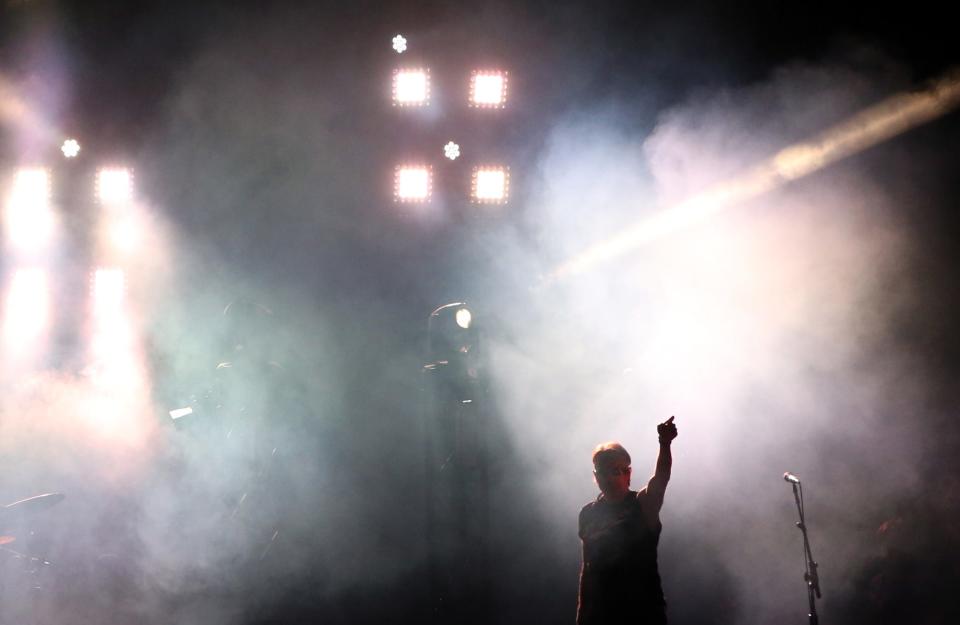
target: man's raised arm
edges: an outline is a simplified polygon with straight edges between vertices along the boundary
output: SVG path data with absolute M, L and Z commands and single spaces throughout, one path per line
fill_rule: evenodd
M 658 514 L 663 502 L 666 487 L 671 475 L 672 461 L 671 442 L 678 434 L 673 415 L 668 420 L 657 426 L 660 446 L 654 476 L 649 480 L 646 490 L 647 500 L 652 506 L 651 512 Z

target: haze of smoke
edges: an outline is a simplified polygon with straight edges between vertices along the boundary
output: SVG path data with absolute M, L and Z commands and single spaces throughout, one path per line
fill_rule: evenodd
M 869 553 L 870 524 L 903 493 L 916 486 L 918 461 L 927 443 L 914 433 L 915 406 L 922 404 L 924 385 L 910 354 L 900 353 L 889 322 L 900 306 L 910 242 L 896 231 L 890 183 L 856 159 L 782 189 L 600 268 L 526 299 L 527 314 L 492 348 L 497 394 L 518 446 L 529 451 L 527 470 L 547 514 L 558 521 L 558 540 L 572 540 L 577 509 L 592 496 L 589 457 L 592 447 L 603 440 L 620 439 L 634 455 L 635 486 L 642 486 L 654 467 L 656 423 L 676 414 L 681 435 L 674 446 L 675 473 L 664 511 L 663 572 L 681 618 L 698 579 L 732 580 L 734 592 L 725 602 L 729 620 L 744 623 L 774 622 L 804 611 L 800 551 L 790 490 L 779 478 L 788 469 L 804 478 L 813 545 L 822 555 L 823 582 L 837 592 Z M 531 219 L 538 256 L 512 256 L 503 263 L 531 267 L 554 263 L 608 233 L 758 162 L 784 145 L 815 132 L 874 102 L 897 86 L 898 78 L 844 66 L 791 66 L 777 71 L 768 83 L 720 93 L 701 93 L 692 101 L 663 113 L 655 130 L 644 140 L 621 133 L 622 121 L 582 115 L 556 127 L 542 161 L 541 180 L 531 192 Z

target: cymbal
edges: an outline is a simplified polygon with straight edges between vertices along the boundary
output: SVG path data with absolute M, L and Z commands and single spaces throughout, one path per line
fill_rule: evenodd
M 45 510 L 59 503 L 65 499 L 65 495 L 61 493 L 47 493 L 23 499 L 9 504 L 0 509 L 0 513 L 18 513 L 29 514 Z

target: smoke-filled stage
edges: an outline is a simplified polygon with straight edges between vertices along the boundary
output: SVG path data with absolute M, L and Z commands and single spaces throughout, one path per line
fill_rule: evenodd
M 115 3 L 66 0 L 9 0 L 0 4 L 0 625 L 515 624 L 621 625 L 943 624 L 960 622 L 960 288 L 958 150 L 960 143 L 960 47 L 947 14 L 919 6 L 853 8 L 767 3 L 731 7 L 630 2 L 220 2 Z

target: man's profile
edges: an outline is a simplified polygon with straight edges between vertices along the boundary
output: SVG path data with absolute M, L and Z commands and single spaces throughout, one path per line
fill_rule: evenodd
M 631 457 L 623 446 L 615 442 L 600 444 L 593 453 L 594 475 L 601 492 L 597 499 L 583 507 L 579 516 L 579 530 L 583 551 L 577 617 L 577 625 L 652 624 L 661 625 L 666 623 L 666 607 L 657 565 L 657 547 L 661 530 L 659 515 L 672 466 L 671 443 L 678 434 L 673 417 L 657 426 L 660 448 L 654 475 L 642 490 L 630 491 Z

